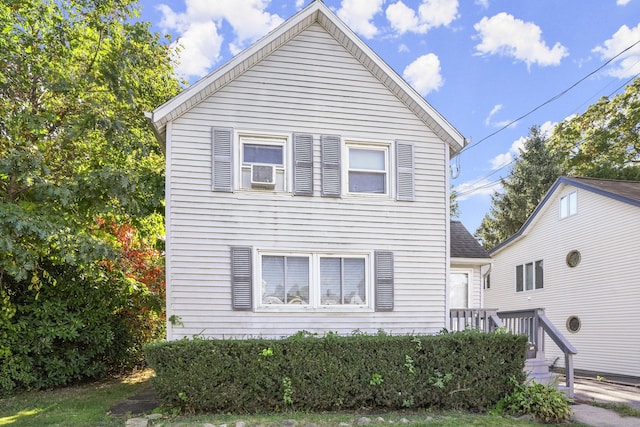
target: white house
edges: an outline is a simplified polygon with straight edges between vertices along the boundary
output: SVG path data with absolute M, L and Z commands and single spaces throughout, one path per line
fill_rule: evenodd
M 489 252 L 493 260 L 490 288 L 485 290 L 485 304 L 501 311 L 544 308 L 547 316 L 578 350 L 574 360 L 576 370 L 604 376 L 617 375 L 640 377 L 640 309 L 640 279 L 636 272 L 640 250 L 640 182 L 561 177 L 554 184 L 526 222 L 517 233 Z M 563 357 L 551 342 L 546 342 L 546 360 L 553 361 L 559 356 L 558 365 L 562 367 Z
M 265 37 L 174 98 L 147 115 L 166 151 L 166 231 L 167 309 L 169 340 L 198 335 L 209 337 L 282 337 L 304 330 L 321 334 L 331 331 L 346 334 L 359 330 L 372 333 L 382 329 L 390 333 L 433 333 L 445 328 L 448 310 L 449 244 L 449 159 L 465 145 L 463 136 L 386 64 L 320 1 L 314 1 Z

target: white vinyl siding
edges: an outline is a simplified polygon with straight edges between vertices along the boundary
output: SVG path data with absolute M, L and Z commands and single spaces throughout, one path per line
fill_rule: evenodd
M 167 315 L 179 315 L 184 326 L 170 326 L 169 337 L 173 339 L 197 334 L 208 337 L 287 336 L 301 330 L 332 331 L 348 334 L 357 329 L 374 334 L 380 329 L 393 333 L 436 333 L 445 327 L 447 267 L 448 146 L 316 23 L 305 31 L 171 123 L 171 163 L 167 170 L 171 209 L 167 216 L 171 239 L 167 260 L 171 263 L 171 297 Z M 346 312 L 337 316 L 329 311 L 309 314 L 284 312 L 232 311 L 230 246 L 249 246 L 255 248 L 284 248 L 296 252 L 336 251 L 347 252 L 380 251 L 393 254 L 393 268 L 380 275 L 380 296 L 373 293 L 369 301 L 378 311 Z M 312 149 L 312 188 L 305 197 L 272 191 L 211 192 L 211 128 L 233 128 L 238 132 L 312 135 L 314 143 Z M 398 202 L 392 197 L 327 197 L 325 181 L 331 168 L 323 153 L 322 140 L 326 134 L 337 136 L 338 140 L 390 141 L 392 159 L 395 140 L 411 145 L 415 170 L 411 202 Z M 392 296 L 391 303 L 375 307 L 382 294 Z M 321 46 L 309 46 L 320 39 Z
M 491 272 L 491 288 L 485 291 L 485 306 L 505 310 L 544 308 L 546 315 L 577 349 L 579 353 L 574 357 L 575 369 L 595 372 L 605 377 L 607 373 L 640 377 L 640 366 L 637 362 L 640 351 L 640 334 L 630 331 L 623 325 L 634 325 L 639 323 L 640 280 L 637 273 L 638 257 L 640 250 L 640 208 L 571 186 L 561 185 L 547 202 L 536 220 L 523 237 L 493 255 L 493 266 Z M 515 293 L 513 286 L 513 266 L 534 259 L 544 259 L 544 288 L 533 293 Z M 580 204 L 580 212 L 570 222 L 560 218 L 560 197 L 576 191 Z M 545 339 L 547 361 L 552 362 L 559 356 L 558 365 L 563 366 L 564 357 L 550 339 Z M 566 320 L 572 316 L 578 316 L 582 324 L 580 331 L 571 334 L 566 328 Z M 581 254 L 581 263 L 572 269 L 566 262 L 567 253 L 578 249 Z

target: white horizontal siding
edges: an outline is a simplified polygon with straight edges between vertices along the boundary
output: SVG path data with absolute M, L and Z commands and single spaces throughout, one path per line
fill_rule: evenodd
M 576 369 L 640 377 L 640 332 L 636 327 L 640 321 L 640 280 L 637 273 L 638 257 L 640 250 L 640 209 L 584 190 L 578 190 L 578 209 L 576 215 L 559 220 L 558 210 L 559 197 L 576 189 L 572 187 L 560 187 L 548 202 L 541 218 L 531 229 L 527 236 L 494 256 L 494 264 L 491 274 L 491 289 L 485 292 L 486 306 L 498 306 L 501 310 L 544 307 L 546 314 L 578 350 L 575 360 Z M 515 293 L 515 265 L 538 260 L 544 259 L 544 290 Z M 582 329 L 575 334 L 566 330 L 566 320 L 574 314 L 582 320 Z M 581 252 L 581 262 L 576 268 L 569 268 L 565 261 L 567 253 L 575 249 Z M 547 340 L 546 356 L 551 360 L 560 355 L 551 341 Z M 560 365 L 565 360 L 561 356 Z
M 179 316 L 184 326 L 170 327 L 172 339 L 197 334 L 214 337 L 245 336 L 281 337 L 301 330 L 349 333 L 356 329 L 372 333 L 382 329 L 394 333 L 434 333 L 445 327 L 446 237 L 447 205 L 446 168 L 448 147 L 361 65 L 316 24 L 171 123 L 168 224 L 170 228 L 167 259 L 170 265 L 168 314 Z M 391 312 L 334 312 L 327 310 L 308 312 L 244 312 L 231 310 L 229 249 L 230 245 L 279 250 L 393 251 L 395 259 L 395 309 Z M 230 127 L 237 130 L 289 134 L 298 132 L 314 134 L 314 197 L 263 192 L 240 191 L 225 194 L 211 191 L 211 127 Z M 347 197 L 337 199 L 320 197 L 320 154 L 319 137 L 323 134 L 340 135 L 345 138 L 392 142 L 398 139 L 415 143 L 415 202 L 400 202 L 387 198 Z

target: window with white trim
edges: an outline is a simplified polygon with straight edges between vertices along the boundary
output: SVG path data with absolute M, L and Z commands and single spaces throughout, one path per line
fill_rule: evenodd
M 259 255 L 260 307 L 293 307 L 298 306 L 317 307 L 340 306 L 369 307 L 370 292 L 370 254 L 342 254 L 304 253 L 282 254 L 262 251 Z
M 275 137 L 255 135 L 246 135 L 240 134 L 239 139 L 239 151 L 240 181 L 242 189 L 252 189 L 256 190 L 267 189 L 279 191 L 287 191 L 287 137 Z
M 516 266 L 516 276 L 515 280 L 516 284 L 516 292 L 530 291 L 536 289 L 542 289 L 544 284 L 543 265 L 543 260 L 538 260 L 538 261 L 522 264 Z
M 389 195 L 389 147 L 386 145 L 381 146 L 375 145 L 367 145 L 348 143 L 346 144 L 348 159 L 348 172 L 347 170 L 348 193 L 363 193 Z
M 578 192 L 574 191 L 560 198 L 560 219 L 576 214 L 577 210 L 577 193 Z

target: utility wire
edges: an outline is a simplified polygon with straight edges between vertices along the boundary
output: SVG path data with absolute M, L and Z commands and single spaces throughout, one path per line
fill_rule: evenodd
M 560 98 L 578 85 L 601 70 L 621 55 L 634 47 L 640 43 L 640 39 L 634 43 L 621 51 L 597 68 L 573 84 L 569 87 L 553 97 L 532 109 L 532 110 L 511 121 L 502 127 L 474 143 L 466 146 L 457 154 L 459 155 L 483 142 L 530 115 L 544 106 Z
M 463 148 L 456 158 L 460 160 L 460 154 L 467 149 L 477 145 L 532 113 L 538 109 L 563 95 L 574 87 L 606 66 L 623 53 L 640 43 L 640 39 L 638 41 L 623 50 L 599 67 L 559 94 L 535 108 L 528 113 L 517 119 L 511 122 L 502 128 L 473 144 Z M 514 157 L 511 161 L 483 176 L 473 182 L 468 190 L 456 193 L 460 196 L 464 196 L 475 193 L 477 191 L 494 185 L 501 181 L 500 179 L 486 183 L 476 187 L 473 186 L 480 183 L 484 180 L 505 168 L 513 164 L 516 160 Z M 621 89 L 626 86 L 639 76 L 639 72 L 612 91 L 607 97 L 611 97 Z M 577 142 L 578 145 L 590 138 L 586 137 Z M 633 68 L 637 63 L 637 61 L 633 66 L 628 68 Z

